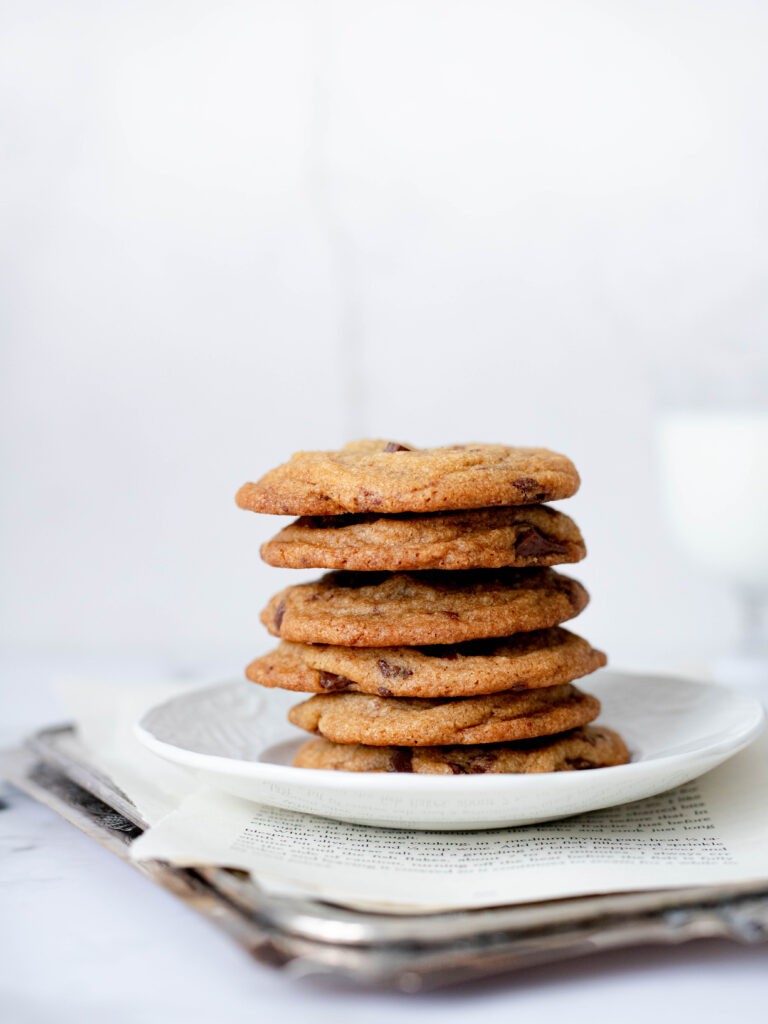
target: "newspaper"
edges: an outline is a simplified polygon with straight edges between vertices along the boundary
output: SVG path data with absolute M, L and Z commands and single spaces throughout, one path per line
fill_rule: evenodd
M 131 847 L 135 860 L 160 859 L 182 865 L 215 864 L 248 870 L 267 891 L 304 893 L 345 905 L 393 911 L 431 911 L 521 903 L 597 893 L 734 883 L 768 879 L 768 735 L 710 773 L 665 794 L 568 819 L 524 827 L 457 833 L 410 831 L 359 826 L 265 806 L 198 786 L 194 775 L 155 757 L 137 743 L 130 728 L 141 710 L 162 696 L 155 687 L 131 688 L 68 683 L 64 691 L 92 757 L 134 802 L 151 826 Z
M 143 712 L 155 704 L 175 696 L 189 688 L 177 683 L 161 681 L 154 683 L 140 683 L 62 676 L 55 681 L 56 691 L 71 712 L 77 727 L 79 741 L 87 750 L 93 763 L 131 800 L 145 822 L 153 825 L 179 806 L 182 799 L 198 790 L 199 785 L 193 773 L 159 758 L 141 746 L 134 736 L 134 724 Z
M 626 805 L 539 825 L 474 832 L 448 833 L 395 830 L 359 826 L 259 805 L 211 791 L 197 792 L 135 842 L 131 854 L 137 859 L 164 859 L 180 864 L 216 863 L 251 871 L 258 879 L 280 881 L 336 903 L 394 910 L 443 910 L 520 903 L 605 892 L 667 888 L 749 881 L 768 877 L 768 739 L 762 739 L 718 769 L 671 792 Z

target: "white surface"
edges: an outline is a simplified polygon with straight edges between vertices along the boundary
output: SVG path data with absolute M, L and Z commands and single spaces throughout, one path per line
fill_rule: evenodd
M 602 701 L 601 721 L 618 730 L 632 751 L 632 763 L 583 773 L 570 772 L 523 775 L 474 775 L 451 777 L 389 773 L 352 773 L 293 768 L 290 761 L 302 740 L 285 720 L 283 704 L 245 682 L 230 682 L 175 696 L 148 711 L 137 725 L 137 737 L 152 753 L 197 772 L 202 781 L 237 796 L 280 807 L 355 823 L 397 828 L 464 830 L 530 824 L 642 799 L 682 784 L 706 772 L 746 746 L 763 727 L 763 709 L 755 699 L 721 687 L 663 676 L 635 675 L 606 671 L 590 677 L 586 688 Z
M 250 1024 L 256 1019 L 312 1020 L 322 1024 L 338 1024 L 341 1017 L 371 1024 L 466 1024 L 467 1020 L 491 1017 L 594 1024 L 595 1013 L 630 1024 L 694 1017 L 699 1024 L 720 1024 L 726 1014 L 747 1024 L 762 1023 L 768 990 L 765 947 L 741 947 L 721 942 L 601 953 L 580 961 L 526 970 L 520 975 L 447 992 L 421 996 L 352 991 L 307 979 L 296 982 L 253 962 L 214 928 L 44 809 L 9 790 L 9 808 L 0 812 L 0 920 L 2 924 L 0 995 L 4 1024 L 77 1024 L 98 1017 L 120 1024 L 205 1024 L 213 1020 Z M 18 696 L 0 724 L 0 742 L 7 743 L 33 726 L 54 720 L 60 711 L 49 688 L 31 686 L 62 666 L 39 660 L 3 664 L 3 680 Z M 137 679 L 149 670 L 112 665 Z

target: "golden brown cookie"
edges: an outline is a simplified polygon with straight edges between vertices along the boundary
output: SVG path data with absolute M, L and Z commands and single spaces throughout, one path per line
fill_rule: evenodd
M 256 512 L 306 516 L 369 512 L 384 513 L 416 512 L 532 504 L 573 496 L 581 481 L 570 459 L 546 449 L 476 443 L 418 450 L 395 442 L 369 440 L 350 443 L 338 451 L 298 452 L 286 463 L 269 472 L 257 482 L 244 484 L 236 496 L 238 506 Z
M 272 634 L 291 641 L 366 647 L 459 643 L 468 640 L 548 628 L 576 616 L 588 604 L 589 596 L 581 584 L 548 568 L 406 573 L 328 573 L 315 582 L 289 587 L 273 597 L 261 614 L 261 620 Z
M 261 556 L 269 564 L 280 567 L 344 569 L 366 571 L 387 570 L 458 569 L 542 566 L 577 562 L 585 556 L 586 549 L 578 527 L 569 517 L 546 506 L 534 505 L 421 514 L 411 513 L 383 516 L 372 514 L 337 516 L 303 517 L 288 526 L 261 547 Z
M 606 656 L 582 638 L 562 628 L 554 628 L 499 638 L 469 641 L 459 645 L 415 647 L 350 648 L 332 645 L 314 645 L 283 642 L 273 651 L 251 663 L 245 671 L 251 681 L 265 686 L 310 693 L 359 692 L 384 696 L 420 697 L 456 697 L 507 691 L 519 691 L 562 684 L 587 675 L 606 664 Z
M 615 732 L 602 726 L 588 726 L 547 738 L 515 743 L 479 746 L 411 747 L 388 746 L 376 747 L 353 744 L 337 744 L 323 738 L 312 739 L 301 747 L 294 760 L 295 767 L 358 772 L 401 772 L 435 774 L 535 773 L 592 769 L 629 763 L 630 755 L 621 737 Z
M 293 724 L 338 743 L 358 743 L 367 745 L 424 746 L 507 742 L 558 733 L 584 725 L 596 718 L 600 711 L 600 702 L 594 696 L 585 694 L 569 684 L 521 692 L 508 692 L 472 697 L 432 699 L 385 697 L 354 693 L 340 693 L 316 695 L 290 709 L 288 717 Z

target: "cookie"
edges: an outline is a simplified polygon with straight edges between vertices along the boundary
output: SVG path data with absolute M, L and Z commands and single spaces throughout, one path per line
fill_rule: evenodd
M 314 582 L 289 587 L 273 597 L 261 614 L 261 620 L 272 634 L 291 641 L 365 647 L 409 645 L 453 644 L 468 640 L 548 628 L 576 616 L 588 604 L 588 593 L 579 583 L 548 568 L 405 573 L 372 573 L 330 572 Z
M 261 547 L 261 556 L 269 565 L 293 568 L 320 568 L 368 571 L 392 571 L 432 569 L 453 570 L 484 568 L 543 566 L 577 562 L 585 556 L 586 549 L 578 527 L 568 516 L 544 506 L 534 505 L 435 513 L 428 515 L 409 513 L 385 516 L 370 514 L 339 516 L 303 517 L 288 526 Z
M 296 767 L 357 772 L 400 772 L 446 775 L 500 773 L 533 773 L 582 770 L 626 764 L 631 758 L 621 736 L 604 726 L 588 726 L 548 738 L 515 743 L 479 746 L 411 747 L 386 746 L 374 747 L 355 744 L 337 744 L 323 738 L 311 739 L 300 748 L 293 762 Z
M 293 724 L 338 743 L 356 743 L 368 745 L 423 746 L 508 742 L 558 733 L 587 724 L 600 713 L 600 702 L 594 696 L 586 694 L 569 684 L 547 688 L 520 692 L 506 692 L 472 697 L 432 699 L 385 697 L 354 693 L 339 693 L 316 695 L 290 709 L 287 717 Z
M 240 507 L 256 512 L 304 516 L 373 513 L 425 512 L 540 503 L 569 497 L 575 493 L 581 481 L 570 459 L 546 449 L 475 443 L 436 448 L 418 449 L 394 442 L 368 440 L 350 443 L 338 451 L 298 452 L 286 463 L 269 472 L 257 482 L 244 484 L 235 498 Z
M 283 641 L 275 650 L 251 663 L 246 670 L 247 678 L 264 686 L 309 693 L 358 692 L 390 697 L 457 697 L 506 691 L 519 691 L 562 684 L 584 676 L 605 665 L 607 658 L 582 638 L 561 627 L 504 637 L 470 641 L 458 645 L 415 647 L 367 648 L 299 644 Z

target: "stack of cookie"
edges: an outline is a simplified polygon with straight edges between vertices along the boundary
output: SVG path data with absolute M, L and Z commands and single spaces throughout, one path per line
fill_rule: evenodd
M 569 459 L 544 449 L 475 444 L 420 450 L 392 442 L 361 440 L 335 452 L 301 452 L 257 482 L 244 485 L 236 495 L 239 506 L 256 512 L 302 516 L 261 547 L 263 560 L 276 567 L 333 569 L 314 582 L 289 587 L 273 597 L 260 616 L 270 633 L 282 640 L 278 648 L 247 666 L 247 677 L 257 684 L 315 694 L 289 711 L 290 722 L 320 737 L 302 746 L 293 763 L 307 768 L 447 774 L 573 770 L 626 763 L 629 755 L 620 736 L 605 727 L 589 725 L 601 711 L 599 701 L 572 684 L 605 664 L 605 655 L 559 624 L 581 613 L 589 598 L 581 584 L 549 567 L 580 560 L 587 553 L 579 529 L 571 519 L 541 503 L 571 496 L 579 486 L 579 476 Z

